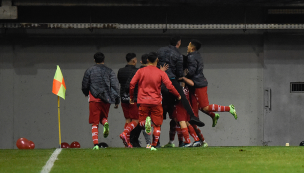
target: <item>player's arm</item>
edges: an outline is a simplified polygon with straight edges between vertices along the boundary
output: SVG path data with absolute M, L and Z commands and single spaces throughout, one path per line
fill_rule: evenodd
M 169 91 L 170 92 L 180 100 L 181 98 L 180 94 L 178 92 L 172 84 L 172 83 L 168 77 L 169 76 L 165 73 L 163 72 L 161 73 L 162 77 L 162 81 L 165 85 L 166 87 Z
M 86 70 L 84 74 L 84 76 L 82 82 L 82 91 L 85 96 L 88 96 L 89 95 L 90 83 L 90 71 L 88 70 Z
M 142 70 L 138 70 L 133 77 L 130 83 L 130 88 L 129 92 L 130 96 L 130 104 L 134 104 L 134 91 L 135 87 L 138 82 L 140 78 L 141 73 L 139 72 Z
M 181 80 L 182 80 L 187 84 L 191 86 L 194 86 L 194 82 L 192 80 L 185 77 L 182 77 L 178 79 Z
M 188 78 L 192 78 L 194 75 L 197 68 L 197 64 L 198 65 L 196 61 L 193 57 L 194 56 L 188 56 L 188 74 L 185 76 Z
M 110 84 L 111 90 L 113 89 L 112 93 L 110 94 L 113 94 L 115 98 L 115 107 L 113 108 L 118 108 L 118 104 L 120 103 L 120 99 L 119 92 L 120 94 L 119 87 L 119 83 L 117 78 L 114 72 L 115 71 L 111 71 L 110 76 Z

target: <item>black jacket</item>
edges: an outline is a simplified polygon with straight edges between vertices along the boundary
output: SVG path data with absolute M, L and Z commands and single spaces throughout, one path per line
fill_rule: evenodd
M 99 98 L 105 102 L 112 104 L 119 104 L 120 102 L 118 81 L 115 74 L 112 69 L 109 68 L 102 64 L 95 64 L 95 65 L 89 68 L 85 71 L 84 76 L 82 82 L 82 91 L 85 96 L 89 96 L 89 90 L 95 98 Z
M 195 89 L 196 88 L 199 88 L 204 87 L 208 85 L 208 83 L 203 73 L 204 66 L 202 57 L 201 56 L 199 52 L 195 51 L 195 52 L 190 53 L 186 56 L 188 56 L 187 63 L 188 61 L 188 71 L 189 71 L 186 77 L 192 80 L 193 80 Z
M 165 71 L 170 79 L 174 78 L 178 78 L 184 76 L 183 73 L 183 57 L 182 55 L 175 46 L 169 45 L 170 46 L 162 47 L 157 51 L 157 52 L 159 60 L 157 67 L 159 68 L 161 64 L 162 67 L 165 63 L 169 65 L 169 69 Z
M 127 65 L 123 68 L 120 68 L 117 75 L 120 85 L 120 90 L 121 102 L 125 103 L 129 103 L 129 90 L 126 89 L 129 88 L 130 81 L 128 81 L 131 77 L 131 80 L 137 71 L 139 69 L 137 68 L 133 65 Z

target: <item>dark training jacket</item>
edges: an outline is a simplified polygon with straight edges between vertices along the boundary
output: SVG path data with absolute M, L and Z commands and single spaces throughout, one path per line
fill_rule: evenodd
M 188 78 L 192 80 L 193 80 L 195 89 L 196 88 L 199 88 L 207 86 L 208 84 L 207 80 L 204 75 L 203 72 L 204 67 L 203 60 L 199 52 L 197 51 L 190 53 L 187 55 L 188 69 L 189 72 L 188 73 L 186 76 Z
M 126 88 L 129 88 L 130 82 L 132 80 L 128 81 L 131 77 L 131 80 L 137 71 L 139 69 L 137 68 L 133 65 L 127 65 L 123 68 L 120 68 L 117 75 L 121 88 L 120 86 L 120 90 L 121 102 L 125 103 L 129 103 L 129 90 Z
M 89 96 L 89 90 L 95 98 L 99 98 L 103 101 L 112 104 L 118 104 L 120 103 L 119 90 L 119 86 L 118 81 L 115 74 L 112 69 L 109 68 L 102 64 L 95 64 L 95 65 L 89 68 L 85 71 L 84 76 L 82 82 L 82 91 L 85 96 Z
M 163 66 L 165 63 L 169 65 L 169 69 L 165 71 L 170 79 L 182 77 L 184 76 L 183 73 L 183 57 L 182 55 L 175 46 L 169 45 L 170 46 L 162 47 L 157 51 L 157 52 L 159 60 L 157 67 Z

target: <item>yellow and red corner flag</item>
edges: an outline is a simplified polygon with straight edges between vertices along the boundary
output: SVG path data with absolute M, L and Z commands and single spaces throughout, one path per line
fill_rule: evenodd
M 64 80 L 60 67 L 57 64 L 57 69 L 54 77 L 53 84 L 52 92 L 56 95 L 64 99 L 65 99 L 66 86 Z

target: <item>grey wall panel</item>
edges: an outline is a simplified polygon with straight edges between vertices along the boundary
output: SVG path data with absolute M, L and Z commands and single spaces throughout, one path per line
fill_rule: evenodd
M 12 52 L 12 47 L 9 45 L 3 45 L 1 46 L 0 47 L 0 91 L 1 89 L 0 96 L 0 148 L 7 149 L 7 148 L 11 148 L 15 145 L 13 137 L 14 135 L 14 101 L 15 97 L 14 92 L 14 80 L 13 63 L 13 59 L 14 55 L 10 52 Z
M 8 105 L 14 105 L 14 111 L 1 103 L 1 109 L 8 113 L 13 114 L 13 120 L 10 116 L 8 123 L 2 128 L 7 131 L 13 126 L 13 132 L 2 134 L 5 139 L 10 139 L 10 143 L 0 143 L 0 148 L 16 148 L 14 142 L 21 137 L 25 137 L 35 142 L 37 148 L 50 148 L 59 146 L 58 139 L 57 98 L 52 92 L 52 82 L 56 69 L 56 65 L 60 65 L 67 87 L 66 100 L 61 99 L 61 122 L 62 142 L 69 142 L 78 141 L 83 148 L 92 147 L 91 128 L 88 122 L 88 103 L 81 91 L 81 83 L 84 71 L 93 64 L 93 56 L 95 52 L 100 51 L 104 53 L 106 57 L 105 63 L 117 73 L 118 69 L 125 65 L 125 54 L 129 52 L 135 52 L 139 58 L 144 53 L 155 51 L 162 46 L 167 45 L 168 39 L 161 35 L 157 37 L 135 37 L 121 36 L 90 38 L 79 37 L 62 38 L 38 37 L 29 39 L 23 38 L 7 38 L 1 45 L 1 50 L 6 47 L 6 54 L 1 54 L 1 59 L 12 68 L 1 67 L 1 87 L 9 88 L 15 86 L 13 90 L 14 97 L 10 98 L 8 93 L 1 93 L 4 98 L 8 98 Z M 208 143 L 212 146 L 262 145 L 262 94 L 262 62 L 263 56 L 261 35 L 245 35 L 240 37 L 230 36 L 210 36 L 206 35 L 197 37 L 204 43 L 201 52 L 205 61 L 205 73 L 209 83 L 208 91 L 210 103 L 224 105 L 235 104 L 240 118 L 236 121 L 230 113 L 220 113 L 221 117 L 215 129 L 211 127 L 212 121 L 207 115 L 200 114 L 201 119 L 206 123 L 206 127 L 201 128 Z M 103 141 L 114 147 L 124 147 L 118 135 L 123 131 L 124 119 L 121 107 L 115 110 L 112 105 L 109 116 L 110 134 L 106 140 L 102 138 L 102 128 L 100 128 L 99 141 Z M 161 141 L 162 145 L 168 142 L 169 120 L 165 120 L 162 128 Z M 186 47 L 191 37 L 184 35 L 181 52 L 186 54 Z M 12 79 L 4 79 L 4 70 L 15 77 Z M 142 144 L 146 143 L 141 136 Z M 5 83 L 3 81 L 9 81 L 10 85 Z
M 303 109 L 304 93 L 290 93 L 290 82 L 304 82 L 304 71 L 303 67 L 304 63 L 303 52 L 304 47 L 303 40 L 303 35 L 286 34 L 282 35 L 282 34 L 271 33 L 266 37 L 265 46 L 265 51 L 264 88 L 271 88 L 271 110 L 265 109 L 265 144 L 272 146 L 277 145 L 285 145 L 285 143 L 290 143 L 290 145 L 298 145 L 303 139 L 303 134 L 302 132 L 304 119 L 303 114 Z

